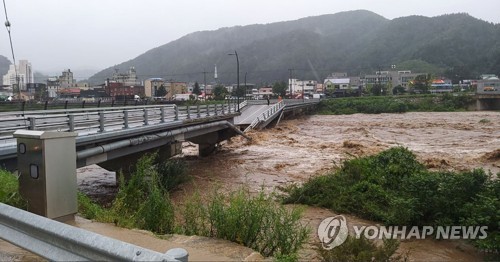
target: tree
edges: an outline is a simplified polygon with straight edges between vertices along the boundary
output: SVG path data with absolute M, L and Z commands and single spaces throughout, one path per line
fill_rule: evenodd
M 405 88 L 403 86 L 399 85 L 395 87 L 394 86 L 393 91 L 392 89 L 394 95 L 402 94 L 406 92 Z
M 220 85 L 215 86 L 213 90 L 214 99 L 217 100 L 224 100 L 227 94 L 229 93 L 227 89 L 223 86 L 219 84 Z
M 373 95 L 378 96 L 380 96 L 383 92 L 382 93 L 383 87 L 382 85 L 377 83 L 373 85 L 371 90 Z
M 198 82 L 195 82 L 195 83 L 192 93 L 197 95 L 197 96 L 201 94 L 201 90 L 199 85 Z
M 414 80 L 410 82 L 410 86 L 414 91 L 419 89 L 420 93 L 428 93 L 430 88 L 431 79 L 431 75 L 430 74 L 428 75 L 422 74 L 424 75 L 419 75 L 413 79 Z
M 167 92 L 167 91 L 164 85 L 163 84 L 161 85 L 160 86 L 156 92 L 156 96 L 161 97 L 162 97 L 166 96 Z
M 286 82 L 282 81 L 281 82 L 277 82 L 273 84 L 272 89 L 273 93 L 282 97 L 285 97 L 288 86 L 287 86 Z

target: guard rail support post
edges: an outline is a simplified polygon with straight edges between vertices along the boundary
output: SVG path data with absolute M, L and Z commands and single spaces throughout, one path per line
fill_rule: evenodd
M 221 104 L 222 115 L 225 115 L 225 105 L 223 104 Z
M 144 121 L 144 125 L 149 125 L 148 116 L 148 112 L 147 108 L 145 108 L 143 109 L 144 115 L 143 113 Z
M 200 112 L 200 106 L 198 103 L 197 108 L 197 118 L 200 118 L 201 117 Z
M 69 131 L 72 132 L 74 131 L 75 127 L 75 116 L 72 114 L 68 115 L 69 120 L 68 118 Z
M 231 114 L 231 106 L 230 99 L 228 99 L 228 113 Z
M 28 118 L 29 120 L 29 130 L 36 130 L 36 118 L 34 117 L 30 117 Z
M 187 106 L 187 117 L 185 118 L 190 119 L 190 106 Z
M 179 120 L 179 116 L 178 118 L 179 114 L 178 106 L 176 105 L 174 105 L 175 111 L 175 116 L 174 120 L 177 120 L 175 121 Z
M 160 122 L 163 123 L 165 122 L 165 107 L 163 106 L 161 107 L 160 108 L 160 114 L 161 118 Z
M 99 130 L 100 132 L 104 132 L 105 128 L 104 129 L 105 120 L 104 115 L 104 111 L 100 111 L 98 112 L 99 118 Z
M 210 116 L 210 109 L 208 103 L 206 106 L 206 115 L 207 117 Z
M 218 114 L 218 104 L 215 104 L 215 116 L 219 115 Z
M 123 117 L 124 123 L 124 127 L 122 128 L 127 129 L 129 128 L 128 114 L 128 110 L 124 110 L 123 112 L 124 116 Z

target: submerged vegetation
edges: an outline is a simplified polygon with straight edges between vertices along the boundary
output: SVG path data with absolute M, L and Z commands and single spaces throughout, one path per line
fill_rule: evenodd
M 414 111 L 423 112 L 434 112 L 465 111 L 474 102 L 473 97 L 466 94 L 458 94 L 456 95 L 447 94 L 443 95 L 419 95 L 397 96 L 380 96 L 360 97 L 340 98 L 324 100 L 321 101 L 318 112 L 321 114 L 347 114 L 364 113 L 369 114 L 392 113 L 401 113 Z
M 453 225 L 474 226 L 488 226 L 488 238 L 481 240 L 475 240 L 475 244 L 481 249 L 490 250 L 500 250 L 500 180 L 491 178 L 491 174 L 487 174 L 481 169 L 463 172 L 430 171 L 417 161 L 415 155 L 407 149 L 400 147 L 395 147 L 382 152 L 376 155 L 357 158 L 346 161 L 340 169 L 327 175 L 314 177 L 301 186 L 293 186 L 287 190 L 289 194 L 284 203 L 299 203 L 328 208 L 338 212 L 349 213 L 364 218 L 382 222 L 387 225 L 430 226 L 449 226 Z

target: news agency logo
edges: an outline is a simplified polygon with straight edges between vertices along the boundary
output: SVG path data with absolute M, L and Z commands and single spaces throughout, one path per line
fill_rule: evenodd
M 424 239 L 427 237 L 432 237 L 436 239 L 486 239 L 488 226 L 425 226 L 421 227 L 415 226 L 353 226 L 354 238 L 359 239 L 363 236 L 367 239 L 371 240 L 378 239 Z M 330 250 L 344 243 L 347 238 L 349 232 L 346 218 L 342 215 L 338 215 L 333 217 L 329 217 L 323 220 L 318 227 L 318 236 L 324 249 Z

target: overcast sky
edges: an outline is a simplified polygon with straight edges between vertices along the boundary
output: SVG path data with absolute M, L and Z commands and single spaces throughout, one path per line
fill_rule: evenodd
M 412 15 L 434 16 L 452 13 L 465 12 L 477 18 L 495 23 L 500 23 L 500 0 L 327 0 L 175 0 L 5 0 L 11 28 L 16 60 L 29 59 L 35 71 L 50 72 L 58 72 L 69 68 L 73 70 L 89 69 L 100 70 L 131 59 L 151 49 L 196 31 L 211 30 L 239 25 L 260 24 L 299 19 L 304 17 L 362 9 L 373 11 L 389 19 Z M 7 31 L 3 28 L 0 39 L 0 54 L 12 60 Z M 1 20 L 5 22 L 5 16 L 2 11 Z

